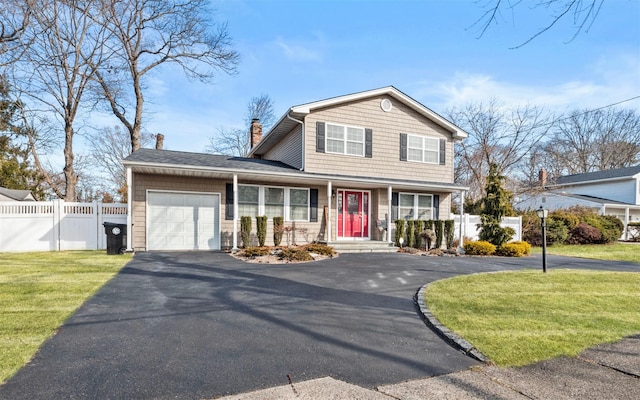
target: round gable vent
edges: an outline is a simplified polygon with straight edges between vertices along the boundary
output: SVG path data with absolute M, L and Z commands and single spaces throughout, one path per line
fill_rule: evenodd
M 386 112 L 388 112 L 392 110 L 392 104 L 390 100 L 385 98 L 385 99 L 382 100 L 380 104 L 382 110 Z

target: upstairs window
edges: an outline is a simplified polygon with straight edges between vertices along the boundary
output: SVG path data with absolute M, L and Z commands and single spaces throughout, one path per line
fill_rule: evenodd
M 421 136 L 411 135 L 407 135 L 407 160 L 410 161 L 438 164 L 440 163 L 440 143 L 439 139 Z
M 365 155 L 365 129 L 356 127 L 346 126 L 327 123 L 326 126 L 326 152 L 328 153 L 343 154 L 364 157 Z

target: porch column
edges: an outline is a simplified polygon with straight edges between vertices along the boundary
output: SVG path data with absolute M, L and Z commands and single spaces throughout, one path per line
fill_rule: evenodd
M 232 245 L 233 243 L 232 251 L 234 252 L 238 251 L 237 241 L 238 223 L 237 217 L 238 209 L 238 183 L 237 174 L 234 174 L 233 177 L 233 232 Z
M 629 240 L 628 233 L 628 225 L 630 221 L 630 211 L 629 207 L 626 207 L 625 210 L 624 232 L 624 240 Z
M 328 180 L 327 185 L 327 213 L 326 230 L 327 234 L 326 237 L 327 245 L 331 240 L 331 232 L 332 211 L 331 213 L 332 207 L 332 182 Z
M 459 249 L 462 249 L 464 245 L 463 240 L 464 237 L 463 232 L 464 207 L 464 202 L 465 192 L 466 191 L 462 190 L 460 192 L 460 208 L 459 223 L 460 221 L 459 228 Z
M 133 209 L 132 208 L 133 198 L 132 200 L 133 194 L 132 189 L 133 185 L 132 178 L 132 171 L 129 166 L 126 171 L 127 177 L 127 240 L 127 250 L 125 251 L 129 252 L 133 251 L 132 244 L 133 229 L 132 218 Z
M 389 244 L 393 243 L 391 236 L 392 218 L 392 187 L 390 184 L 387 189 L 387 197 L 388 203 L 387 218 L 386 223 L 387 221 L 387 241 Z

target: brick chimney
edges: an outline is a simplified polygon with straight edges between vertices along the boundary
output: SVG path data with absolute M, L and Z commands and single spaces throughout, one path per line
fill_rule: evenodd
M 262 138 L 262 126 L 259 120 L 259 119 L 256 118 L 252 119 L 249 133 L 250 145 L 250 149 L 252 149 L 259 143 Z
M 541 169 L 539 172 L 539 183 L 542 188 L 543 188 L 546 186 L 547 182 L 547 172 L 545 169 Z
M 155 148 L 158 150 L 162 150 L 163 149 L 164 135 L 160 133 L 159 132 L 156 136 L 156 144 Z

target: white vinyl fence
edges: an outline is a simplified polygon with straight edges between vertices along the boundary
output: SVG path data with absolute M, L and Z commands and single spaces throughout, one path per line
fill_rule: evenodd
M 86 250 L 106 249 L 107 238 L 104 232 L 103 222 L 126 224 L 127 220 L 127 204 L 94 202 L 90 203 L 77 203 L 55 200 L 50 202 L 0 202 L 0 252 L 41 251 Z
M 478 234 L 480 230 L 477 225 L 481 223 L 480 216 L 474 215 L 464 214 L 462 220 L 462 229 L 463 237 L 467 237 L 473 240 L 478 240 Z M 522 217 L 518 216 L 519 217 L 503 217 L 501 224 L 502 228 L 511 227 L 516 232 L 512 240 L 515 241 L 522 241 Z M 460 214 L 451 214 L 450 220 L 451 219 L 455 220 L 455 238 L 459 238 L 459 230 L 461 226 L 460 221 Z

